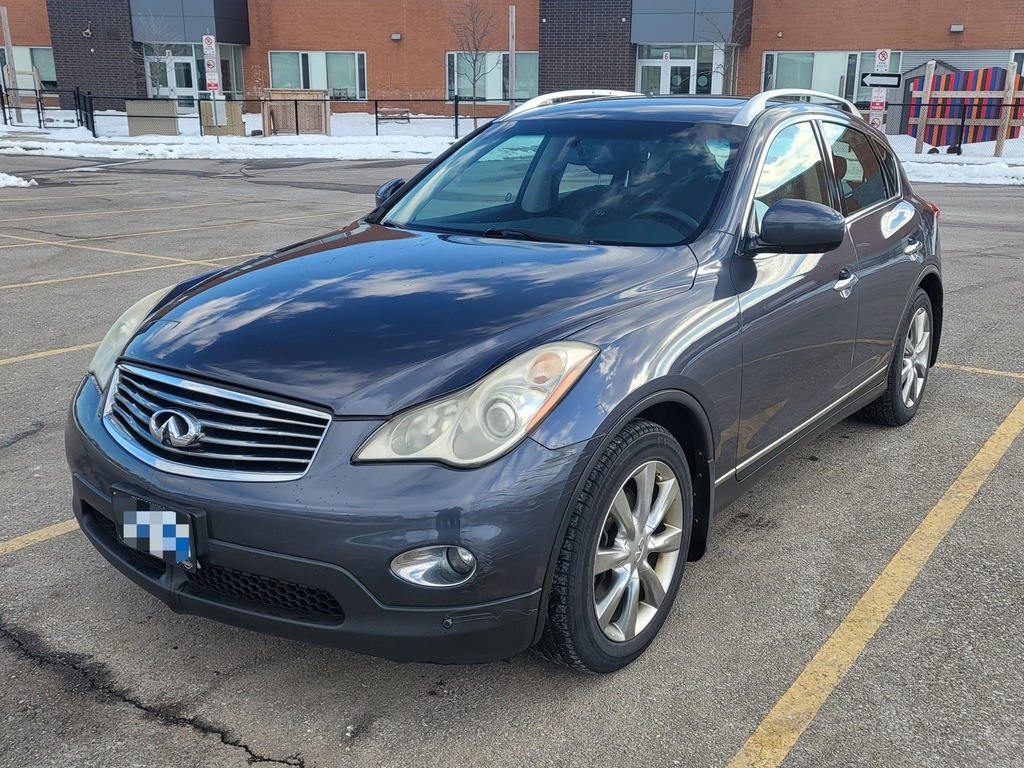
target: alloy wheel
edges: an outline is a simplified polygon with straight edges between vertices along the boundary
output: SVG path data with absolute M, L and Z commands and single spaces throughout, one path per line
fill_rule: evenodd
M 629 641 L 646 628 L 666 603 L 666 594 L 676 569 L 683 536 L 684 509 L 677 476 L 668 465 L 659 461 L 647 461 L 636 468 L 618 490 L 605 514 L 594 562 L 594 610 L 600 628 L 606 637 L 617 642 Z
M 931 353 L 931 322 L 928 312 L 923 308 L 918 308 L 911 321 L 904 345 L 901 378 L 901 389 L 903 404 L 910 409 L 918 402 L 925 385 Z

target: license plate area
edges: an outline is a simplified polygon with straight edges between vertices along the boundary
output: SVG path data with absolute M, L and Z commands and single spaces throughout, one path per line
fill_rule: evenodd
M 188 568 L 195 567 L 197 550 L 197 522 L 194 514 L 168 508 L 162 504 L 138 496 L 124 490 L 115 488 L 112 492 L 112 502 L 118 537 L 125 546 L 169 563 L 180 564 Z

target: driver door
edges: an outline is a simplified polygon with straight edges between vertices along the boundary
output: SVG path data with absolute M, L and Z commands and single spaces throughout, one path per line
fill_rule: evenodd
M 733 261 L 733 277 L 739 292 L 743 365 L 741 407 L 737 451 L 737 478 L 744 479 L 769 461 L 794 437 L 848 395 L 859 320 L 859 297 L 855 286 L 850 292 L 836 287 L 857 271 L 856 252 L 848 229 L 842 245 L 827 253 L 740 253 Z M 764 155 L 753 202 L 750 222 L 751 234 L 756 234 L 765 211 L 775 202 L 789 197 L 831 205 L 827 172 L 814 124 L 806 120 L 788 125 L 776 133 Z

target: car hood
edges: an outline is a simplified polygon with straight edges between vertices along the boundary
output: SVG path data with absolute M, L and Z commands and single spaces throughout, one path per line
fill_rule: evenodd
M 382 416 L 468 385 L 504 361 L 543 342 L 563 338 L 607 316 L 692 286 L 697 263 L 691 249 L 559 244 L 416 232 L 359 222 L 346 229 L 219 272 L 161 307 L 129 344 L 123 357 L 185 373 L 326 406 L 339 416 Z

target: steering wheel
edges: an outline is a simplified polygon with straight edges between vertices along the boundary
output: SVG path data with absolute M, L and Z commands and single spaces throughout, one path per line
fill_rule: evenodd
M 672 227 L 684 235 L 688 235 L 699 228 L 699 222 L 689 214 L 677 209 L 658 206 L 651 206 L 640 210 L 632 215 L 630 219 L 648 219 L 662 223 Z

